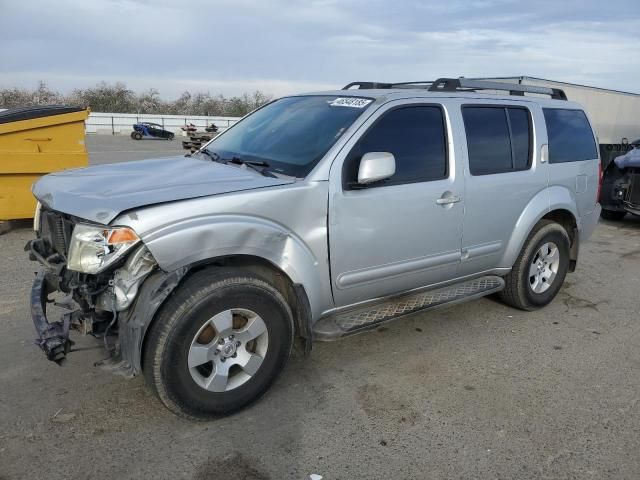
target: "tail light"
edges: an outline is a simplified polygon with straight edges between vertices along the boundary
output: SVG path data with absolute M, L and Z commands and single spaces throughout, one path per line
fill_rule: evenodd
M 598 170 L 598 183 L 596 199 L 597 204 L 600 200 L 601 192 L 602 188 L 603 174 L 602 164 L 600 161 L 598 164 L 599 169 Z

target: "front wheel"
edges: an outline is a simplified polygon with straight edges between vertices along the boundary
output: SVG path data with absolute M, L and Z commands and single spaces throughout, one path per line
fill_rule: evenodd
M 547 305 L 553 300 L 562 286 L 570 264 L 570 239 L 565 229 L 560 225 L 551 221 L 543 220 L 533 229 L 528 238 L 510 273 L 505 278 L 505 289 L 499 293 L 500 298 L 509 305 L 524 310 L 534 310 Z
M 142 134 L 140 132 L 134 131 L 131 136 L 135 140 L 141 140 L 142 138 Z
M 293 341 L 293 315 L 281 293 L 263 279 L 247 271 L 217 267 L 197 272 L 185 281 L 162 308 L 149 331 L 144 353 L 143 370 L 147 382 L 171 411 L 183 416 L 195 418 L 208 418 L 229 414 L 242 408 L 259 398 L 269 387 L 284 367 L 289 357 Z

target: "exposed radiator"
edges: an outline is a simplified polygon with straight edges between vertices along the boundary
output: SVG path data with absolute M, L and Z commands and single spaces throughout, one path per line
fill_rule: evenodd
M 41 212 L 40 223 L 40 236 L 45 239 L 56 252 L 66 257 L 67 255 L 73 229 L 74 222 L 66 218 L 61 214 L 57 212 L 43 209 Z

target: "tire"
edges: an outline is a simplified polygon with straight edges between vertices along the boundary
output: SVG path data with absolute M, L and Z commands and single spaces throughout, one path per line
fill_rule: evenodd
M 570 264 L 570 239 L 565 229 L 560 225 L 552 221 L 542 220 L 534 228 L 527 239 L 511 271 L 505 278 L 505 289 L 498 293 L 502 301 L 511 306 L 522 310 L 531 311 L 544 307 L 552 301 L 562 286 Z M 538 270 L 539 259 L 544 265 L 546 258 L 555 258 L 552 254 L 553 249 L 548 249 L 549 256 L 540 255 L 541 249 L 547 250 L 547 246 L 555 245 L 559 257 L 550 268 Z M 555 268 L 555 274 L 549 282 L 549 272 Z M 533 271 L 536 275 L 530 275 Z
M 173 135 L 172 133 L 168 135 L 167 140 L 172 141 L 174 138 L 174 133 Z
M 215 418 L 235 412 L 255 401 L 264 394 L 285 366 L 292 348 L 294 327 L 292 312 L 281 293 L 265 280 L 253 273 L 245 270 L 216 267 L 197 272 L 183 282 L 162 307 L 148 333 L 143 354 L 143 373 L 148 384 L 167 408 L 178 415 L 195 419 Z M 246 342 L 249 322 L 256 326 L 257 319 L 262 319 L 265 331 L 254 340 Z M 228 317 L 234 328 L 223 335 L 212 326 L 225 322 Z M 212 358 L 211 362 L 202 364 L 203 359 L 194 354 L 208 348 L 207 358 Z M 224 375 L 216 376 L 219 370 L 229 369 L 228 382 L 220 383 Z M 262 358 L 261 363 L 244 362 L 248 354 L 253 361 L 256 356 Z M 232 330 L 235 336 L 228 336 Z M 204 386 L 210 381 L 208 389 Z
M 606 220 L 617 221 L 621 220 L 625 217 L 626 213 L 625 211 L 621 211 L 611 210 L 602 209 L 600 217 Z
M 142 134 L 139 132 L 135 131 L 134 133 L 133 131 L 132 138 L 135 140 L 141 140 L 142 138 Z
M 135 138 L 136 132 L 134 131 L 132 131 L 130 135 L 130 137 L 133 139 L 137 139 Z

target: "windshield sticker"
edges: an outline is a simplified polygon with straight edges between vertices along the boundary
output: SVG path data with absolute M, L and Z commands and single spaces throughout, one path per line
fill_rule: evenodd
M 341 97 L 329 102 L 330 106 L 342 107 L 363 108 L 369 105 L 372 101 L 371 99 L 355 97 Z

